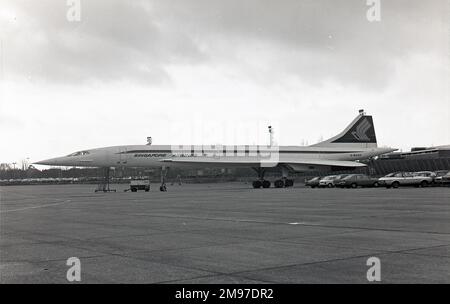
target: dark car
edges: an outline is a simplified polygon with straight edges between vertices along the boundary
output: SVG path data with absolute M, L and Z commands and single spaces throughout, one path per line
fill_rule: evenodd
M 437 175 L 434 181 L 436 184 L 437 185 L 446 186 L 450 186 L 450 171 L 440 171 L 435 173 L 437 173 Z
M 336 184 L 337 187 L 346 188 L 368 187 L 378 187 L 379 185 L 378 179 L 370 177 L 364 174 L 351 174 L 339 180 Z
M 333 181 L 333 182 L 335 186 L 343 179 L 353 174 L 342 174 L 335 176 L 334 180 Z
M 310 186 L 308 187 L 314 188 L 319 186 L 319 182 L 321 178 L 322 177 L 315 177 L 311 179 L 306 181 L 305 184 L 305 186 Z
M 327 176 L 323 178 L 319 181 L 319 187 L 327 187 L 329 188 L 336 187 L 337 183 L 341 181 L 341 180 L 349 175 L 350 174 L 341 174 L 339 175 L 335 175 Z
M 434 181 L 433 181 L 435 185 L 439 186 L 444 185 L 446 178 L 448 183 L 448 181 L 450 176 L 450 171 L 446 170 L 442 170 L 440 171 L 436 171 L 436 176 L 434 177 Z M 443 177 L 446 176 L 448 177 Z

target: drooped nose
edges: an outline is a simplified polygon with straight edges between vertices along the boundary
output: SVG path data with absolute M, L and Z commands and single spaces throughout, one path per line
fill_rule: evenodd
M 62 165 L 63 161 L 63 158 L 53 158 L 45 160 L 44 160 L 33 163 L 39 165 L 44 165 L 55 166 Z

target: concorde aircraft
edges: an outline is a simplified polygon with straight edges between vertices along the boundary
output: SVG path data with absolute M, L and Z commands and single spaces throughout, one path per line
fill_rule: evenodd
M 310 146 L 278 146 L 273 144 L 272 139 L 270 145 L 264 146 L 231 146 L 213 145 L 209 146 L 161 145 L 138 145 L 116 146 L 85 150 L 76 152 L 69 155 L 36 162 L 40 165 L 88 167 L 102 167 L 106 168 L 117 167 L 132 167 L 155 168 L 161 169 L 161 191 L 167 191 L 165 180 L 167 172 L 171 167 L 205 167 L 212 168 L 249 167 L 254 169 L 259 176 L 253 183 L 253 188 L 269 188 L 272 183 L 264 178 L 265 172 L 276 169 L 281 173 L 281 177 L 274 182 L 275 188 L 291 187 L 295 181 L 288 178 L 289 172 L 330 171 L 352 169 L 367 166 L 359 161 L 397 150 L 392 148 L 378 148 L 372 116 L 366 115 L 364 111 L 360 110 L 358 116 L 339 134 L 329 139 Z

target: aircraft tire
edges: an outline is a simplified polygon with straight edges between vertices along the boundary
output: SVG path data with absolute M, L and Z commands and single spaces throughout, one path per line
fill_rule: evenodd
M 260 180 L 256 180 L 255 182 L 254 180 L 252 184 L 253 188 L 258 189 L 262 187 L 263 185 L 263 184 Z
M 283 188 L 285 185 L 283 180 L 277 180 L 274 182 L 274 186 L 277 188 Z
M 285 183 L 285 187 L 293 187 L 294 183 L 294 180 L 292 179 L 286 179 Z
M 262 181 L 262 187 L 265 188 L 270 188 L 271 184 L 271 182 L 267 180 L 263 180 L 265 181 Z

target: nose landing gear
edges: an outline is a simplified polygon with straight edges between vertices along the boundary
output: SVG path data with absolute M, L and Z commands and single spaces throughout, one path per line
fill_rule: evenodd
M 167 192 L 166 181 L 166 176 L 168 172 L 169 168 L 170 167 L 162 167 L 161 170 L 161 182 L 160 191 L 163 192 Z
M 114 189 L 110 189 L 110 167 L 101 168 L 102 172 L 103 170 L 103 177 L 99 182 L 97 186 L 97 189 L 95 189 L 95 192 L 116 192 L 116 190 Z

